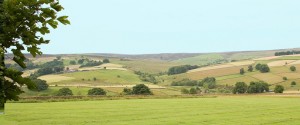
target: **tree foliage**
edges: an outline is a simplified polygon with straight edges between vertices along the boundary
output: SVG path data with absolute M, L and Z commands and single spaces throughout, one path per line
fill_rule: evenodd
M 262 81 L 258 81 L 260 82 L 251 82 L 249 86 L 248 87 L 247 92 L 250 93 L 260 93 L 269 92 L 269 85 L 266 83 Z
M 244 68 L 241 68 L 240 70 L 240 74 L 243 75 L 245 74 L 245 72 Z
M 296 71 L 296 67 L 295 66 L 291 66 L 290 69 L 293 73 L 294 72 Z
M 248 86 L 245 82 L 237 82 L 235 85 L 234 90 L 233 88 L 233 93 L 236 94 L 242 94 L 247 92 Z
M 104 89 L 100 88 L 92 88 L 94 89 L 90 89 L 88 92 L 88 95 L 106 95 L 106 91 Z
M 49 86 L 45 80 L 38 79 L 34 78 L 36 79 L 32 79 L 33 82 L 36 87 L 34 88 L 36 89 L 32 89 L 30 90 L 36 91 L 40 91 L 38 92 L 42 91 L 47 90 Z
M 132 94 L 137 95 L 152 95 L 152 93 L 148 86 L 147 86 L 143 84 L 139 84 L 135 86 L 134 86 L 132 90 Z
M 110 60 L 109 59 L 105 59 L 104 58 L 103 63 L 110 63 Z
M 134 73 L 138 75 L 139 75 L 139 79 L 145 82 L 149 82 L 155 84 L 159 83 L 158 82 L 154 75 L 153 74 L 145 73 L 144 73 L 140 71 L 135 71 Z
M 290 50 L 292 51 L 287 51 L 275 52 L 275 56 L 289 55 L 300 54 L 300 51 Z
M 262 64 L 258 63 L 255 68 L 257 69 L 255 70 L 259 70 L 261 73 L 265 73 L 270 72 L 270 69 L 268 65 L 266 64 Z
M 70 24 L 66 16 L 57 16 L 57 13 L 63 10 L 63 8 L 57 0 L 0 0 L 0 54 L 0 74 L 1 78 L 0 91 L 0 104 L 4 103 L 8 100 L 17 100 L 19 99 L 18 95 L 22 93 L 21 86 L 26 85 L 30 88 L 34 87 L 34 83 L 28 78 L 22 78 L 22 72 L 5 67 L 4 55 L 10 52 L 13 54 L 12 60 L 16 63 L 22 68 L 26 68 L 26 64 L 25 62 L 26 58 L 22 52 L 28 51 L 32 56 L 41 55 L 42 53 L 40 50 L 39 45 L 48 44 L 50 41 L 43 38 L 44 35 L 50 33 L 50 27 L 54 28 L 54 29 L 58 27 L 59 23 L 66 24 Z
M 281 85 L 276 85 L 274 89 L 274 92 L 277 93 L 283 93 L 284 89 L 285 88 Z
M 68 88 L 62 88 L 58 90 L 57 96 L 72 96 L 73 94 L 72 90 Z
M 207 77 L 205 78 L 201 81 L 199 82 L 199 86 L 203 86 L 203 87 L 208 89 L 212 89 L 216 88 L 216 79 L 213 77 Z
M 194 80 L 187 79 L 183 79 L 179 81 L 173 81 L 171 84 L 171 86 L 198 86 L 198 81 Z
M 253 66 L 251 65 L 248 66 L 248 71 L 251 72 L 253 72 Z
M 168 73 L 168 75 L 173 75 L 178 74 L 185 73 L 190 70 L 195 69 L 200 67 L 196 65 L 192 66 L 193 65 L 183 65 L 181 66 L 177 66 L 169 68 Z

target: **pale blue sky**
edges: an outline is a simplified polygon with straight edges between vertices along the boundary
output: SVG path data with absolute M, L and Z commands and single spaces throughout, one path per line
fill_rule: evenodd
M 72 25 L 68 26 L 63 26 L 57 30 L 53 31 L 47 38 L 51 38 L 51 43 L 42 47 L 42 52 L 50 54 L 83 53 L 111 53 L 134 54 L 157 53 L 176 53 L 185 52 L 190 53 L 213 52 L 250 50 L 263 50 L 300 47 L 300 0 L 86 0 L 82 1 L 66 0 L 59 0 L 65 8 L 63 15 L 68 15 Z

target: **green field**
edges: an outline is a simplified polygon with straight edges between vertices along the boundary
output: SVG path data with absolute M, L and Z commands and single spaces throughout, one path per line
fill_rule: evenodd
M 0 116 L 1 124 L 6 125 L 53 125 L 51 124 L 60 125 L 127 125 L 153 125 L 157 124 L 162 125 L 173 125 L 177 124 L 184 125 L 196 125 L 203 124 L 207 125 L 211 124 L 226 125 L 236 124 L 251 125 L 293 125 L 300 124 L 300 99 L 295 97 L 274 97 L 252 96 L 234 96 L 232 97 L 202 98 L 176 99 L 145 99 L 123 100 L 86 101 L 70 102 L 37 103 L 8 103 L 6 106 L 6 115 Z
M 222 55 L 218 54 L 204 54 L 206 55 L 194 56 L 196 57 L 185 58 L 173 61 L 173 62 L 182 64 L 197 65 L 204 65 L 211 64 L 222 63 L 226 62 L 225 59 Z
M 140 80 L 138 76 L 131 71 L 115 70 L 96 70 L 92 71 L 84 71 L 80 72 L 68 73 L 57 75 L 50 75 L 50 77 L 45 77 L 47 78 L 43 80 L 49 81 L 47 82 L 51 85 L 99 85 L 129 85 L 141 83 L 145 83 Z M 59 76 L 64 76 L 67 78 L 61 77 Z M 94 78 L 96 78 L 95 82 L 94 79 Z

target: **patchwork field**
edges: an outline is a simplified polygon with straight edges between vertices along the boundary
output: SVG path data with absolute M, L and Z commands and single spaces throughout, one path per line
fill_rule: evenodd
M 181 64 L 171 62 L 155 60 L 136 60 L 126 61 L 114 60 L 113 63 L 119 64 L 124 66 L 123 68 L 129 69 L 135 71 L 139 71 L 151 73 L 155 73 L 166 72 L 170 67 L 179 65 Z
M 268 63 L 268 66 L 272 67 L 277 66 L 284 66 L 292 63 L 296 61 L 294 60 L 278 60 L 280 61 L 275 61 Z
M 153 125 L 153 124 L 162 125 L 180 124 L 181 125 L 197 125 L 201 124 L 210 125 L 216 124 L 221 125 L 228 125 L 240 123 L 244 125 L 285 125 L 300 124 L 299 114 L 300 116 L 300 98 L 292 97 L 287 98 L 283 97 L 243 96 L 231 97 L 203 98 L 177 99 L 153 99 L 115 100 L 93 101 L 64 102 L 42 103 L 7 103 L 6 108 L 6 115 L 0 116 L 1 125 L 39 125 L 43 122 L 43 125 L 50 125 L 54 124 L 59 125 L 87 125 L 130 125 L 134 124 Z
M 197 65 L 203 65 L 210 64 L 218 62 L 224 62 L 225 60 L 225 59 L 222 55 L 218 54 L 204 54 L 206 55 L 194 56 L 196 57 L 185 58 L 173 61 L 173 62 L 182 64 Z
M 69 73 L 54 75 L 50 75 L 42 76 L 41 78 L 49 82 L 50 85 L 73 85 L 75 86 L 80 85 L 84 86 L 88 86 L 115 85 L 132 85 L 141 83 L 145 83 L 140 80 L 138 76 L 131 71 L 115 70 L 94 70 L 92 71 L 85 71 L 79 72 Z

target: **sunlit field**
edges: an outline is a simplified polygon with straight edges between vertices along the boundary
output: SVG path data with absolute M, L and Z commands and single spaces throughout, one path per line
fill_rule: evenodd
M 207 125 L 211 124 L 226 125 L 238 124 L 247 125 L 295 125 L 300 123 L 300 97 L 282 97 L 250 96 L 220 96 L 222 97 L 177 99 L 144 99 L 122 100 L 87 101 L 40 103 L 7 103 L 6 108 L 6 115 L 0 116 L 1 125 L 53 125 L 101 125 L 151 125 L 155 124 L 164 125 L 173 125 L 177 124 L 184 125 L 198 125 L 203 124 Z

